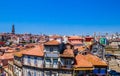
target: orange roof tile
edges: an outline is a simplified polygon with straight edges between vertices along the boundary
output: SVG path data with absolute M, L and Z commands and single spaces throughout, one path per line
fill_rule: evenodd
M 79 41 L 71 41 L 72 46 L 73 45 L 78 44 L 83 44 L 83 42 Z
M 0 47 L 1 50 L 5 50 L 10 48 L 9 47 Z
M 28 50 L 22 50 L 18 52 L 16 52 L 15 51 L 14 56 L 22 57 L 22 54 Z
M 16 51 L 14 50 L 10 49 L 5 52 L 7 52 L 11 53 Z
M 22 47 L 19 47 L 22 49 L 19 51 L 14 53 L 14 56 L 22 57 L 23 53 L 24 53 L 32 49 L 33 49 L 33 47 L 29 48 L 26 48 L 26 49 Z M 29 44 L 33 46 L 36 44 L 32 45 L 34 44 Z
M 78 51 L 83 51 L 87 48 L 84 46 L 79 46 L 78 49 Z
M 38 56 L 43 56 L 44 54 L 42 45 L 40 46 L 35 46 L 35 48 L 30 49 L 30 50 L 23 53 L 25 55 Z
M 68 40 L 69 39 L 84 39 L 82 37 L 78 36 L 69 36 Z
M 63 38 L 61 36 L 57 35 L 53 35 L 51 36 L 49 37 L 51 38 L 55 38 L 53 39 L 58 38 Z
M 51 40 L 51 41 L 46 42 L 45 45 L 59 45 L 60 43 L 59 42 L 55 40 Z
M 107 66 L 107 63 L 99 58 L 100 57 L 95 56 L 91 54 L 87 54 L 86 56 L 85 54 L 85 58 L 95 66 Z
M 80 55 L 77 55 L 75 59 L 76 59 L 76 65 L 73 66 L 75 67 L 93 67 L 93 65 L 88 61 L 87 61 L 83 55 L 79 54 Z
M 74 54 L 72 49 L 68 49 L 64 50 L 63 54 L 61 54 L 61 57 L 74 57 Z
M 13 53 L 4 53 L 1 57 L 0 55 L 0 59 L 4 59 L 2 60 L 7 59 L 13 59 L 14 57 L 13 58 Z

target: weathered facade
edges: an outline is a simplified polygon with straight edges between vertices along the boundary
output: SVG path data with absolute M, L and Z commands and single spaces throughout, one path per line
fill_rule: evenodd
M 103 59 L 105 59 L 105 46 L 99 43 L 100 42 L 96 42 L 91 45 L 92 46 L 91 49 L 91 53 Z
M 52 40 L 45 43 L 43 44 L 45 45 L 39 44 L 41 45 L 34 45 L 36 46 L 28 50 L 26 50 L 22 52 L 15 54 L 14 59 L 14 76 L 75 76 L 88 75 L 92 74 L 93 76 L 93 73 L 97 75 L 102 73 L 102 74 L 106 75 L 107 65 L 107 64 L 98 57 L 91 54 L 86 50 L 90 50 L 86 48 L 88 47 L 80 46 L 79 46 L 77 50 L 78 51 L 75 55 L 75 51 L 72 47 L 74 46 L 70 43 L 67 43 L 63 46 L 65 47 L 64 50 L 60 50 L 64 47 L 61 47 L 61 43 L 55 40 Z

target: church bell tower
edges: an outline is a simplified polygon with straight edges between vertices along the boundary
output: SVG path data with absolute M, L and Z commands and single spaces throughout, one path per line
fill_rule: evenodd
M 15 34 L 15 28 L 13 23 L 12 28 L 12 34 Z

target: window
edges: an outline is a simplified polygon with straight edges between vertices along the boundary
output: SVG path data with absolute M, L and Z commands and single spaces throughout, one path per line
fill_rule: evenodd
M 71 60 L 70 59 L 66 59 L 65 61 L 65 65 L 71 65 Z
M 46 59 L 46 63 L 45 61 L 46 65 L 45 63 L 46 67 L 50 67 L 51 61 L 50 59 Z
M 59 66 L 57 65 L 58 63 L 58 59 L 53 59 L 53 67 L 56 68 Z
M 38 76 L 36 74 L 36 71 L 34 71 L 34 76 Z
M 51 60 L 50 59 L 46 59 L 46 64 L 50 64 L 51 62 Z
M 57 64 L 58 63 L 58 59 L 53 59 L 53 64 Z
M 28 55 L 28 64 L 30 64 L 30 57 Z
M 93 53 L 97 53 L 97 48 L 93 48 Z
M 39 57 L 38 56 L 38 60 L 36 61 L 38 61 L 38 65 L 41 66 L 43 65 L 43 59 Z
M 34 64 L 37 65 L 37 57 L 35 57 L 34 60 Z
M 32 75 L 30 71 L 28 71 L 28 76 L 32 76 Z
M 98 74 L 99 72 L 99 68 L 95 68 L 93 71 L 94 74 Z
M 53 52 L 53 48 L 51 46 L 50 51 L 51 52 Z
M 107 70 L 106 72 L 106 68 L 101 68 L 100 71 L 101 74 L 106 74 Z
M 44 76 L 50 76 L 50 72 L 46 72 L 45 74 L 47 74 Z
M 58 76 L 58 73 L 56 72 L 52 72 L 52 76 Z
M 58 50 L 58 48 L 56 47 L 54 47 L 54 52 L 57 52 Z

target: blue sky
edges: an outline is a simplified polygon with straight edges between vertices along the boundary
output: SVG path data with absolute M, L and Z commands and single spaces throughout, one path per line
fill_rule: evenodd
M 119 27 L 120 29 L 120 0 L 1 0 L 0 3 L 0 32 L 10 32 L 12 24 L 14 24 L 16 29 L 16 32 L 19 33 L 34 33 L 38 34 L 42 33 L 49 34 L 84 34 L 96 32 L 120 32 Z

